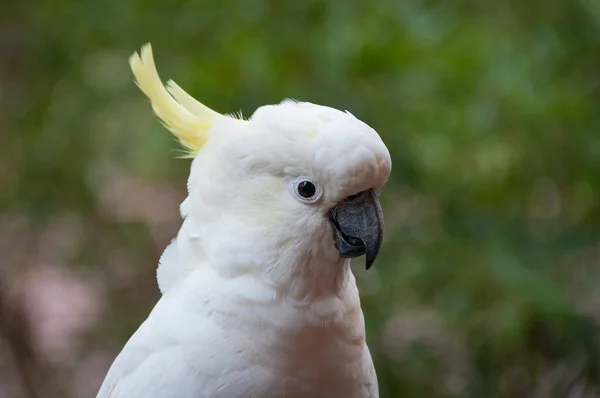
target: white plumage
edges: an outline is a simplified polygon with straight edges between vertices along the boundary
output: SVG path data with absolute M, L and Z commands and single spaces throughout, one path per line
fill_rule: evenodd
M 192 98 L 171 81 L 164 88 L 154 66 L 149 44 L 131 58 L 130 62 L 140 88 L 149 97 L 156 113 L 194 157 L 188 183 L 189 195 L 180 207 L 184 222 L 175 240 L 168 246 L 160 260 L 157 277 L 162 296 L 147 319 L 133 335 L 113 363 L 100 390 L 98 398 L 171 398 L 332 397 L 355 398 L 378 397 L 377 378 L 365 339 L 364 321 L 355 280 L 349 268 L 350 258 L 367 252 L 367 264 L 378 252 L 381 239 L 380 209 L 373 192 L 384 185 L 392 168 L 389 152 L 375 131 L 349 113 L 322 106 L 286 100 L 280 104 L 260 107 L 248 121 L 218 114 Z

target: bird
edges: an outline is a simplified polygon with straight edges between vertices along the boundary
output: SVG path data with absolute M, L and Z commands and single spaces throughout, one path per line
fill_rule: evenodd
M 186 157 L 191 159 L 186 196 L 179 208 L 183 224 L 158 261 L 157 282 L 161 295 L 154 307 L 111 364 L 96 398 L 308 398 L 378 398 L 379 392 L 377 376 L 366 338 L 364 315 L 350 260 L 363 256 L 367 270 L 374 264 L 382 245 L 384 221 L 379 196 L 391 173 L 390 152 L 377 132 L 350 112 L 288 98 L 277 104 L 260 106 L 248 119 L 238 114 L 220 114 L 201 103 L 171 80 L 164 85 L 156 69 L 151 43 L 145 44 L 128 59 L 137 85 L 149 100 L 156 116 L 180 143 Z

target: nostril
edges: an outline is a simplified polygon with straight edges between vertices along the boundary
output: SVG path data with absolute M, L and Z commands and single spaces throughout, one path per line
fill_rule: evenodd
M 348 202 L 352 202 L 356 200 L 361 196 L 365 194 L 367 191 L 363 191 L 349 196 L 344 199 L 344 201 Z

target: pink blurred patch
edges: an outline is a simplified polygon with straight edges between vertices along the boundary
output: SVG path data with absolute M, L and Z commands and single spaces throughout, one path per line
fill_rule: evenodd
M 83 334 L 96 324 L 103 310 L 104 299 L 99 286 L 69 270 L 55 266 L 45 265 L 29 271 L 24 276 L 19 287 L 19 297 L 22 302 L 31 322 L 33 344 L 38 353 L 43 356 L 52 364 L 64 364 L 72 362 L 79 348 Z

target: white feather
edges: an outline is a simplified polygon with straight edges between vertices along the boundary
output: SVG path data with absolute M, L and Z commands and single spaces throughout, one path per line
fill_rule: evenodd
M 327 210 L 346 197 L 364 190 L 381 188 L 389 176 L 391 165 L 389 152 L 375 131 L 348 113 L 317 105 L 289 100 L 277 105 L 260 107 L 247 122 L 218 116 L 171 82 L 166 91 L 158 78 L 148 46 L 140 57 L 134 56 L 131 62 L 141 87 L 150 98 L 157 113 L 197 154 L 192 164 L 188 185 L 189 195 L 179 208 L 184 221 L 177 236 L 166 249 L 159 262 L 157 277 L 162 296 L 149 316 L 127 343 L 112 365 L 98 393 L 98 398 L 230 398 L 321 397 L 378 398 L 377 378 L 365 339 L 364 321 L 357 288 L 347 260 L 341 259 L 333 244 L 331 227 L 325 216 Z M 323 197 L 309 205 L 297 200 L 289 182 L 300 176 L 308 176 L 323 187 Z

